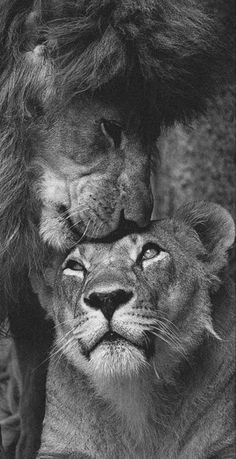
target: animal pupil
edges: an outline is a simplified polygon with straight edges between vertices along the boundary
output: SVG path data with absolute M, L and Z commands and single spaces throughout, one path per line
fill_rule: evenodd
M 157 244 L 153 243 L 149 243 L 145 244 L 139 257 L 138 258 L 139 261 L 150 259 L 151 259 L 158 255 L 161 251 L 161 249 Z

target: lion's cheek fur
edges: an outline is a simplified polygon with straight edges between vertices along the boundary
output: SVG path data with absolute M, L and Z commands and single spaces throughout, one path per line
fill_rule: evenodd
M 70 247 L 73 243 L 73 238 L 69 229 L 69 228 L 64 220 L 60 219 L 57 209 L 53 207 L 43 207 L 42 210 L 40 222 L 40 235 L 45 243 L 46 243 L 58 250 L 62 250 Z
M 44 242 L 57 249 L 65 250 L 73 245 L 76 230 L 80 236 L 85 233 L 89 236 L 93 238 L 104 236 L 115 230 L 119 223 L 122 208 L 125 208 L 127 212 L 133 215 L 129 208 L 133 203 L 132 196 L 135 196 L 135 191 L 129 194 L 130 203 L 124 191 L 123 183 L 120 177 L 122 171 L 127 166 L 117 163 L 117 158 L 106 157 L 106 164 L 100 171 L 99 166 L 90 173 L 90 162 L 87 167 L 75 163 L 71 165 L 71 161 L 66 156 L 62 162 L 61 169 L 57 164 L 57 169 L 53 170 L 52 166 L 43 160 L 36 161 L 36 167 L 39 171 L 39 177 L 35 185 L 35 194 L 41 203 L 40 234 Z M 141 214 L 145 214 L 143 202 L 147 202 L 149 192 L 144 183 L 142 191 L 143 197 L 140 201 L 140 206 L 144 209 L 135 209 L 137 215 Z M 127 170 L 125 175 L 130 176 Z M 111 163 L 112 167 L 108 165 Z

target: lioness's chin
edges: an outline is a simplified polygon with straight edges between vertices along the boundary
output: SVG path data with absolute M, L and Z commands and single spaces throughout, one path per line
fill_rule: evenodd
M 144 351 L 125 341 L 122 341 L 118 343 L 103 343 L 98 346 L 91 352 L 89 362 L 89 367 L 92 378 L 101 378 L 105 379 L 125 377 L 131 377 L 138 374 L 144 367 L 147 363 Z

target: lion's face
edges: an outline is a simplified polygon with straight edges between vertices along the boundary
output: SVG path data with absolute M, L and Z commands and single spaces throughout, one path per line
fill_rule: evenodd
M 148 230 L 124 237 L 112 243 L 84 243 L 73 249 L 63 263 L 57 260 L 50 275 L 53 295 L 51 314 L 56 324 L 57 336 L 57 347 L 64 352 L 73 364 L 91 377 L 95 381 L 120 377 L 131 377 L 151 368 L 156 375 L 164 377 L 179 361 L 187 358 L 189 353 L 197 346 L 209 332 L 216 337 L 213 327 L 211 314 L 210 289 L 216 273 L 221 267 L 227 247 L 232 243 L 234 235 L 234 227 L 231 217 L 224 211 L 229 224 L 220 217 L 218 230 L 215 214 L 204 208 L 206 218 L 211 220 L 212 229 L 208 229 L 209 244 L 215 245 L 216 252 L 210 264 L 210 256 L 204 245 L 208 239 L 204 233 L 202 241 L 196 230 L 183 222 L 168 219 L 152 223 Z M 192 209 L 193 221 L 197 228 L 197 209 Z M 203 215 L 199 210 L 200 229 L 203 221 Z M 214 211 L 222 208 L 212 205 Z
M 151 145 L 144 146 L 140 135 L 132 130 L 121 111 L 98 100 L 81 99 L 69 105 L 54 116 L 48 123 L 42 127 L 40 134 L 35 141 L 35 151 L 33 163 L 37 170 L 38 178 L 35 189 L 42 203 L 42 214 L 40 228 L 43 239 L 58 248 L 69 247 L 83 235 L 92 238 L 103 237 L 115 230 L 122 222 L 127 221 L 135 222 L 139 226 L 145 226 L 149 220 L 152 208 L 152 198 L 150 188 L 150 155 Z

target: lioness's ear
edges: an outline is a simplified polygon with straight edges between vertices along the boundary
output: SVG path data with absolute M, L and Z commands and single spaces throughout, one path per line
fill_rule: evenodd
M 235 237 L 235 224 L 229 212 L 220 205 L 209 202 L 201 201 L 199 202 L 191 202 L 180 207 L 175 214 L 176 219 L 183 222 L 195 230 L 208 252 L 212 252 L 217 250 L 224 253 L 233 245 Z

